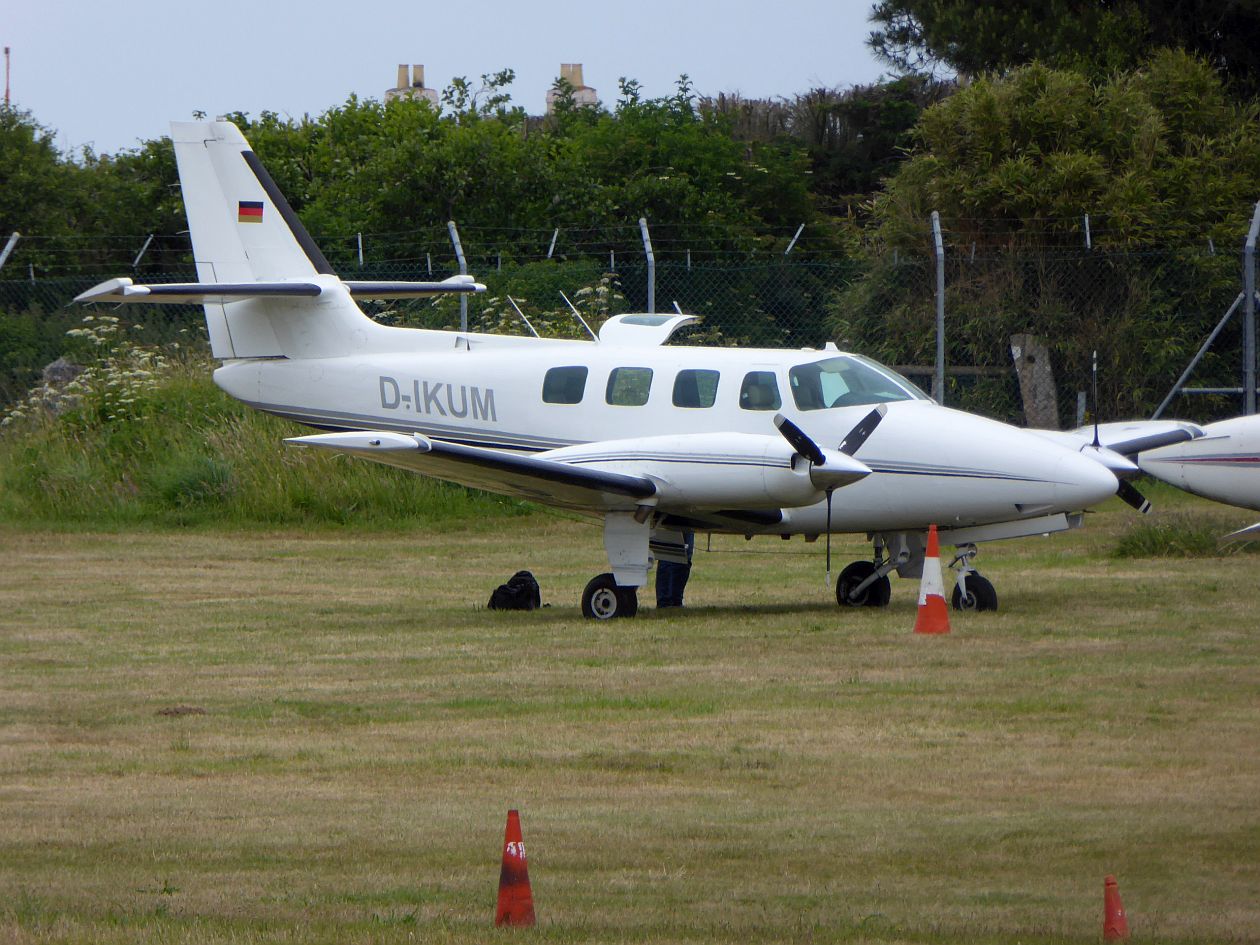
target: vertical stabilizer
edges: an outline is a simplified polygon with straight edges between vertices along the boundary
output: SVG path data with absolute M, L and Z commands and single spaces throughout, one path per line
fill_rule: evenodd
M 281 282 L 333 275 L 333 270 L 235 124 L 220 122 L 172 123 L 172 135 L 199 281 L 207 283 Z M 311 303 L 260 299 L 204 304 L 213 355 L 219 358 L 314 357 L 343 352 L 356 329 L 361 333 L 366 319 L 348 295 L 340 291 Z

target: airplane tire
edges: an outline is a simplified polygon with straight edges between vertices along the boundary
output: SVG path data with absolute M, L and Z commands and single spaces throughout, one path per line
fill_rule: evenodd
M 585 618 L 600 620 L 635 617 L 637 610 L 637 587 L 619 587 L 610 572 L 595 576 L 586 586 L 582 596 L 582 613 Z
M 861 560 L 852 563 L 843 569 L 837 581 L 836 590 L 837 601 L 840 606 L 859 606 L 882 607 L 888 605 L 891 597 L 891 585 L 887 576 L 879 578 L 865 589 L 858 598 L 850 598 L 850 589 L 858 585 L 876 570 L 875 564 L 869 561 Z
M 998 601 L 995 589 L 991 583 L 977 572 L 971 572 L 966 578 L 967 593 L 965 597 L 957 584 L 952 595 L 952 608 L 959 611 L 996 611 L 998 607 Z

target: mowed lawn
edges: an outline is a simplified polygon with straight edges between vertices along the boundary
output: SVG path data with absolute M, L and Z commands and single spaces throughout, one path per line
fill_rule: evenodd
M 1116 874 L 1136 941 L 1251 942 L 1260 940 L 1260 557 L 1119 560 L 1108 553 L 1137 515 L 1115 502 L 1077 533 L 984 546 L 978 563 L 1002 597 L 998 614 L 954 615 L 950 636 L 913 636 L 917 583 L 896 581 L 889 609 L 839 610 L 823 580 L 822 544 L 729 538 L 701 541 L 686 611 L 655 613 L 645 593 L 640 618 L 597 625 L 579 617 L 581 586 L 604 567 L 599 529 L 545 514 L 446 533 L 139 531 L 87 534 L 0 529 L 0 940 L 18 942 L 499 941 L 493 917 L 506 811 L 520 809 L 539 924 L 528 937 L 563 942 L 1095 942 L 1101 937 L 1103 876 Z M 490 590 L 523 566 L 538 575 L 548 608 L 531 614 L 486 611 Z M 1182 513 L 1218 517 L 1222 531 L 1249 522 L 1248 514 L 1189 500 Z M 836 569 L 865 551 L 850 539 L 838 545 Z

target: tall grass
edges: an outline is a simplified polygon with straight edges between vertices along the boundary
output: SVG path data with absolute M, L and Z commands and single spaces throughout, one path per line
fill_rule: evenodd
M 85 397 L 60 414 L 34 409 L 0 431 L 0 521 L 18 524 L 117 526 L 124 525 L 360 525 L 404 529 L 529 512 L 529 505 L 350 458 L 284 446 L 283 438 L 308 430 L 249 410 L 220 392 L 209 378 L 213 366 L 200 360 L 167 363 L 148 387 L 131 393 L 124 407 Z
M 1134 523 L 1123 533 L 1112 550 L 1112 557 L 1123 559 L 1168 557 L 1183 558 L 1222 557 L 1248 552 L 1260 552 L 1260 542 L 1222 542 L 1221 537 L 1238 527 L 1231 520 L 1219 514 L 1173 512 L 1161 515 L 1157 513 L 1148 519 Z

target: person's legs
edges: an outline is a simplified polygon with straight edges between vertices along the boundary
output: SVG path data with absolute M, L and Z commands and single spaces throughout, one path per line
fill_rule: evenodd
M 658 608 L 683 606 L 685 589 L 691 572 L 691 560 L 694 548 L 694 533 L 687 530 L 684 534 L 687 557 L 687 564 L 663 560 L 657 562 L 656 584 L 657 604 Z

